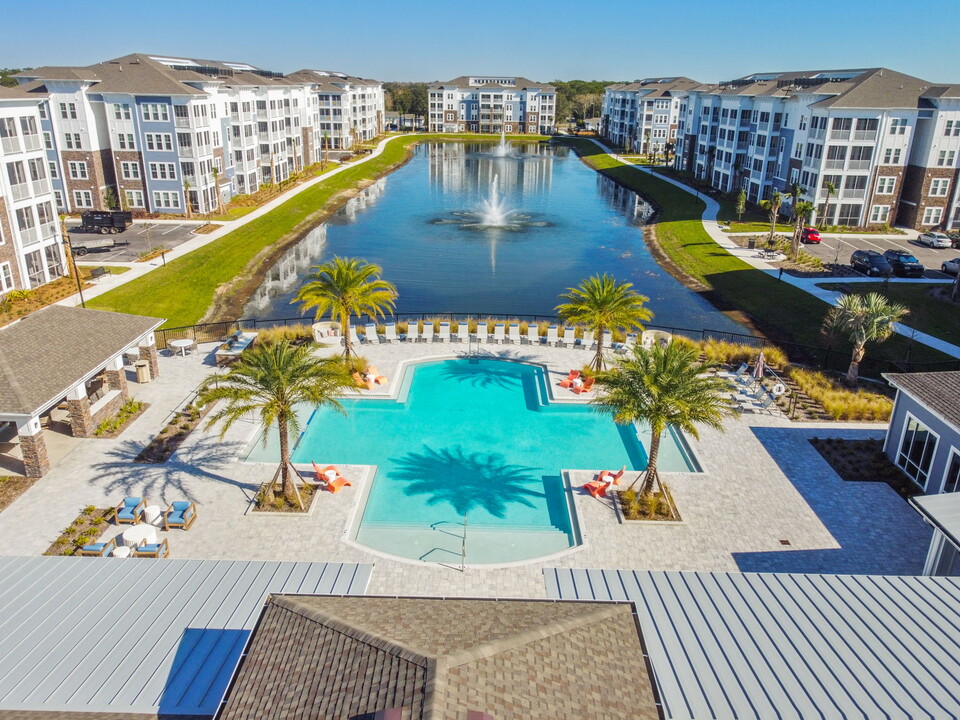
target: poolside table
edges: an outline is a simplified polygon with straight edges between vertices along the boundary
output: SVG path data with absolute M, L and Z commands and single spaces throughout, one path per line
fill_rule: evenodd
M 155 527 L 146 523 L 133 526 L 123 531 L 121 538 L 124 546 L 128 548 L 136 548 L 141 542 L 145 541 L 149 544 L 157 543 L 157 531 Z
M 185 356 L 186 350 L 194 345 L 195 341 L 190 339 L 178 339 L 174 340 L 168 341 L 168 346 L 178 351 L 181 356 Z
M 117 546 L 111 553 L 111 557 L 125 558 L 130 556 L 131 552 L 130 548 L 122 546 Z

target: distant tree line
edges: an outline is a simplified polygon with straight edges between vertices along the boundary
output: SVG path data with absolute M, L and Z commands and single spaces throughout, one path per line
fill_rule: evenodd
M 385 110 L 395 112 L 400 114 L 401 124 L 406 115 L 413 115 L 417 121 L 427 116 L 428 108 L 428 92 L 426 83 L 386 82 L 382 84 L 385 95 Z
M 11 76 L 29 69 L 30 68 L 0 68 L 0 86 L 7 87 L 14 87 L 19 84 L 17 80 Z

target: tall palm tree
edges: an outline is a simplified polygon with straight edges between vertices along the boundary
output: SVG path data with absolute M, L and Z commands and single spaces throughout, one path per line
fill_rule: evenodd
M 770 219 L 771 225 L 768 241 L 771 245 L 774 241 L 774 237 L 776 229 L 776 222 L 783 199 L 782 193 L 774 189 L 769 199 L 760 202 L 761 207 L 768 211 Z
M 595 331 L 597 338 L 597 350 L 590 366 L 598 371 L 603 370 L 605 363 L 603 355 L 603 333 L 608 330 L 622 330 L 628 332 L 642 328 L 642 323 L 652 319 L 653 312 L 643 305 L 650 299 L 634 291 L 631 282 L 618 283 L 613 276 L 605 274 L 601 276 L 595 275 L 582 281 L 579 287 L 570 289 L 559 297 L 566 301 L 555 308 L 565 322 L 582 324 Z
M 790 190 L 791 200 L 791 220 L 796 220 L 796 208 L 800 197 L 806 190 L 798 183 L 793 183 Z
M 853 345 L 851 361 L 846 378 L 848 384 L 853 386 L 857 385 L 859 365 L 865 354 L 865 346 L 867 342 L 881 342 L 890 337 L 894 330 L 894 325 L 902 319 L 909 311 L 906 307 L 896 303 L 892 303 L 879 293 L 869 293 L 865 295 L 855 294 L 842 295 L 836 306 L 831 309 L 824 321 L 824 331 L 844 333 Z
M 395 285 L 381 279 L 381 267 L 358 258 L 334 258 L 325 263 L 314 267 L 314 271 L 310 276 L 311 281 L 301 287 L 293 301 L 301 303 L 301 312 L 315 308 L 317 321 L 326 314 L 339 321 L 344 339 L 344 356 L 349 360 L 352 350 L 350 338 L 350 316 L 367 314 L 373 318 L 385 316 L 385 310 L 393 311 L 397 294 Z
M 223 208 L 222 195 L 220 189 L 218 178 L 220 173 L 217 167 L 213 166 L 211 169 L 212 176 L 214 181 L 214 191 L 216 194 L 218 209 L 219 214 L 223 214 Z
M 309 344 L 294 347 L 287 340 L 273 344 L 258 344 L 243 352 L 226 374 L 208 376 L 198 389 L 198 402 L 200 406 L 223 401 L 223 406 L 212 414 L 207 422 L 208 428 L 222 422 L 221 439 L 235 422 L 252 413 L 258 414 L 266 430 L 276 423 L 280 441 L 280 472 L 283 496 L 292 503 L 299 500 L 290 469 L 289 432 L 300 433 L 300 423 L 295 411 L 298 404 L 305 403 L 315 407 L 326 405 L 343 413 L 343 407 L 336 398 L 344 389 L 353 386 L 353 381 L 344 364 L 335 358 L 319 358 L 312 353 L 313 347 Z M 267 500 L 272 499 L 275 476 L 266 489 Z
M 803 227 L 810 214 L 816 207 L 810 201 L 799 201 L 794 205 L 795 223 L 795 227 L 792 242 L 792 254 L 795 261 L 799 255 L 800 243 Z
M 837 186 L 831 181 L 826 181 L 823 186 L 826 191 L 826 195 L 823 207 L 824 210 L 820 217 L 818 225 L 821 229 L 824 227 L 826 218 L 828 211 L 829 201 L 831 197 L 837 193 Z
M 620 362 L 617 367 L 598 376 L 597 384 L 602 390 L 593 401 L 599 411 L 612 415 L 615 423 L 623 425 L 642 420 L 649 425 L 651 432 L 647 467 L 640 493 L 641 497 L 649 494 L 658 480 L 657 467 L 662 434 L 671 424 L 699 440 L 698 424 L 723 431 L 723 420 L 735 414 L 723 379 L 703 373 L 709 366 L 698 362 L 698 349 L 686 343 L 672 342 L 666 345 L 655 345 L 649 349 L 635 345 L 633 357 Z M 639 475 L 629 489 L 639 480 Z

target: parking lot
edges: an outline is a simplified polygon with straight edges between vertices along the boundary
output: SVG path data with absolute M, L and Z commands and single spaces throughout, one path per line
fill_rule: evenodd
M 916 243 L 917 232 L 913 231 L 906 235 L 900 236 L 885 236 L 881 237 L 865 235 L 824 236 L 821 244 L 808 244 L 803 246 L 807 252 L 820 258 L 825 263 L 837 263 L 848 266 L 851 253 L 855 250 L 873 250 L 880 253 L 892 249 L 904 249 L 914 255 L 926 268 L 925 277 L 933 279 L 953 279 L 939 271 L 944 260 L 960 257 L 960 248 L 934 249 Z
M 68 225 L 71 245 L 78 250 L 88 240 L 113 240 L 116 244 L 110 248 L 92 248 L 84 255 L 76 251 L 78 262 L 86 264 L 95 264 L 115 262 L 134 262 L 144 254 L 160 248 L 172 249 L 194 237 L 191 231 L 203 224 L 196 222 L 172 223 L 158 223 L 146 221 L 135 223 L 124 232 L 114 235 L 103 235 L 81 231 L 77 225 Z

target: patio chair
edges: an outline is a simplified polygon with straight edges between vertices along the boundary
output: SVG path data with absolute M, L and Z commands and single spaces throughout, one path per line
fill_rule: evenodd
M 613 473 L 611 471 L 605 470 L 600 473 L 597 479 L 600 481 L 612 482 L 613 485 L 619 485 L 620 480 L 625 473 L 626 469 L 626 465 L 624 465 L 619 472 Z
M 355 345 L 359 345 L 364 343 L 365 339 L 358 335 L 357 331 L 355 326 L 351 326 L 349 332 L 350 342 Z
M 488 323 L 478 323 L 477 327 L 476 336 L 478 342 L 484 343 L 488 342 Z
M 146 558 L 164 558 L 169 557 L 169 549 L 168 540 L 165 538 L 157 543 L 147 543 L 144 541 L 131 551 L 131 557 Z
M 403 339 L 407 342 L 419 342 L 419 322 L 415 320 L 408 322 L 408 329 Z
M 76 553 L 77 556 L 86 557 L 108 557 L 116 547 L 116 538 L 111 538 L 109 541 L 84 545 Z
M 375 384 L 374 380 L 370 378 L 366 379 L 358 372 L 353 372 L 351 376 L 356 386 L 360 388 L 364 388 L 372 390 Z
M 434 337 L 434 327 L 432 321 L 425 321 L 422 333 L 422 340 L 425 342 L 432 342 Z
M 114 510 L 114 520 L 116 524 L 138 524 L 141 520 L 141 514 L 146 505 L 146 501 L 140 497 L 126 497 Z
M 566 378 L 559 383 L 561 387 L 568 388 L 572 387 L 573 381 L 577 379 L 580 374 L 580 370 L 571 370 Z
M 631 352 L 636 343 L 636 334 L 629 334 L 625 336 L 625 341 L 616 345 L 614 349 L 614 353 L 625 354 Z
M 604 497 L 606 497 L 606 491 L 609 485 L 608 483 L 595 480 L 583 484 L 583 489 L 587 491 L 592 496 L 597 499 Z
M 578 387 L 574 387 L 573 390 L 575 393 L 579 395 L 583 393 L 590 392 L 595 382 L 595 377 L 588 377 L 583 384 Z
M 389 323 L 385 325 L 385 329 L 384 338 L 387 343 L 396 343 L 400 341 L 396 331 L 396 323 Z
M 584 331 L 583 336 L 579 342 L 581 349 L 591 349 L 596 345 L 595 336 L 595 330 L 587 330 L 589 331 Z
M 554 325 L 550 325 L 548 328 L 546 341 L 547 345 L 556 346 L 559 342 L 558 330 L 558 326 Z
M 520 327 L 519 323 L 510 323 L 508 331 L 508 339 L 512 344 L 516 344 L 518 345 L 522 343 L 522 338 L 520 332 Z
M 187 501 L 174 501 L 164 513 L 164 529 L 169 530 L 172 528 L 181 528 L 188 531 L 197 518 L 197 511 L 195 503 Z
M 366 326 L 366 330 L 365 341 L 372 344 L 379 344 L 380 340 L 380 336 L 378 334 L 375 323 L 368 323 Z
M 352 484 L 343 477 L 338 475 L 335 479 L 328 481 L 325 487 L 326 490 L 332 493 L 336 493 L 344 487 L 347 486 L 352 486 Z
M 537 324 L 533 322 L 528 324 L 527 339 L 528 344 L 535 345 L 539 345 L 540 341 L 539 328 Z
M 450 322 L 441 322 L 439 325 L 439 331 L 436 339 L 442 342 L 444 341 L 449 342 L 451 341 L 451 337 Z
M 575 332 L 575 328 L 569 326 L 564 328 L 564 333 L 562 339 L 562 343 L 564 347 L 571 348 L 575 347 L 576 341 Z
M 745 411 L 756 412 L 767 410 L 774 401 L 774 396 L 769 394 L 768 394 L 760 405 L 753 404 L 752 402 L 744 402 L 739 405 L 738 408 L 741 412 Z
M 505 333 L 505 325 L 502 323 L 498 323 L 494 326 L 493 339 L 492 337 L 494 343 L 503 344 L 506 338 Z

